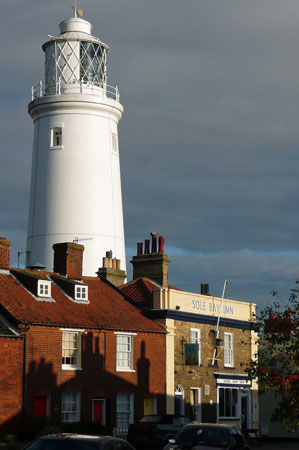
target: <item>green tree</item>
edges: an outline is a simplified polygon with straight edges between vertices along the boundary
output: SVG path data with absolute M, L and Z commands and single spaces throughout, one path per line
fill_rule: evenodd
M 256 318 L 256 328 L 259 338 L 259 350 L 257 359 L 251 362 L 247 370 L 249 375 L 258 377 L 259 383 L 259 389 L 261 393 L 271 391 L 278 397 L 279 403 L 272 416 L 272 420 L 278 420 L 282 422 L 286 430 L 290 432 L 295 432 L 299 426 L 299 325 L 298 321 L 299 311 L 299 303 L 297 294 L 292 294 L 286 307 L 282 308 L 279 302 L 275 301 L 272 306 L 264 309 Z M 277 295 L 274 291 L 273 295 Z

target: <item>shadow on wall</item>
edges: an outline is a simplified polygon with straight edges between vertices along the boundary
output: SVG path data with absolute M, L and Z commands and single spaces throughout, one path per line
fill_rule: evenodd
M 110 354 L 101 355 L 99 347 L 99 337 L 90 332 L 82 336 L 82 370 L 63 371 L 59 362 L 49 362 L 44 358 L 30 361 L 24 382 L 23 409 L 20 404 L 21 413 L 13 416 L 8 420 L 0 424 L 0 436 L 2 437 L 7 434 L 15 434 L 27 440 L 33 438 L 44 428 L 53 427 L 59 431 L 80 432 L 98 434 L 112 434 L 112 430 L 116 425 L 116 393 L 134 393 L 134 408 L 135 418 L 142 417 L 144 409 L 144 398 L 157 397 L 157 408 L 159 413 L 165 413 L 166 403 L 165 395 L 150 391 L 150 373 L 151 363 L 146 356 L 146 342 L 142 341 L 140 345 L 140 356 L 136 362 L 136 369 L 135 382 L 127 381 L 131 374 L 122 373 L 118 374 L 107 371 L 106 364 Z M 61 416 L 62 393 L 80 393 L 81 422 L 77 423 L 62 423 Z M 93 422 L 93 402 L 96 398 L 105 400 L 105 421 L 103 425 L 98 422 Z M 165 381 L 162 387 L 165 393 Z M 0 397 L 0 409 L 2 403 Z

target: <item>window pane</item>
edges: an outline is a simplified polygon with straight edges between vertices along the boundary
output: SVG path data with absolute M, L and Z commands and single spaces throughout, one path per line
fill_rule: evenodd
M 131 368 L 132 354 L 132 336 L 121 335 L 117 335 L 117 367 L 120 368 Z
M 224 390 L 225 389 L 221 388 L 219 390 L 219 414 L 222 418 L 224 415 Z

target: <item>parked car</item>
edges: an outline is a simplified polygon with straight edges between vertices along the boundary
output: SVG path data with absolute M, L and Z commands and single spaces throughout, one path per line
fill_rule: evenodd
M 66 434 L 57 434 L 49 435 L 38 438 L 27 445 L 23 450 L 94 450 L 135 450 L 129 443 L 122 439 L 109 436 L 94 436 L 65 433 Z
M 209 424 L 194 423 L 184 426 L 173 439 L 170 439 L 168 444 L 164 448 L 164 450 L 219 450 L 219 448 L 223 450 L 231 450 L 236 449 L 249 450 L 249 448 L 242 433 L 236 426 L 232 425 Z
M 184 416 L 168 415 L 147 415 L 138 420 L 136 423 L 129 425 L 128 434 L 128 441 L 138 449 L 141 448 L 146 448 L 151 450 L 162 449 L 171 436 L 172 438 L 184 424 L 190 423 L 190 419 Z

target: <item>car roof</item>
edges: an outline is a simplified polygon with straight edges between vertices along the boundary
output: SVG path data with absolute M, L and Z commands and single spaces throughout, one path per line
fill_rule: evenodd
M 237 425 L 223 424 L 207 423 L 194 422 L 184 425 L 184 428 L 189 427 L 198 427 L 198 426 L 202 427 L 206 427 L 213 428 L 211 427 L 218 428 L 229 429 L 234 428 L 238 428 Z
M 39 438 L 42 439 L 69 439 L 88 440 L 97 440 L 110 439 L 113 437 L 109 436 L 89 435 L 78 434 L 72 433 L 58 433 L 54 434 L 46 435 Z M 117 438 L 112 438 L 115 439 L 119 439 Z

